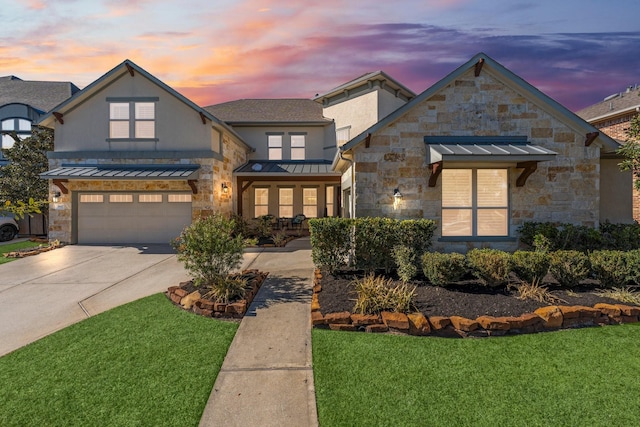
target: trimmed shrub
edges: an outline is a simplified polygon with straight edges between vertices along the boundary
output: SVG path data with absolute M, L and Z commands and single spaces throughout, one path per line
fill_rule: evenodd
M 425 276 L 433 286 L 445 286 L 450 283 L 458 281 L 467 274 L 469 269 L 467 263 L 466 257 L 462 254 L 458 253 L 425 252 L 422 257 L 422 269 Z
M 628 264 L 628 260 L 627 253 L 622 251 L 605 250 L 601 251 L 595 251 L 589 254 L 589 259 L 592 270 L 599 281 L 601 286 L 609 288 L 614 287 L 621 287 L 627 284 L 629 278 L 632 274 L 632 266 Z
M 546 252 L 536 251 L 515 251 L 512 256 L 513 262 L 513 269 L 521 280 L 529 283 L 540 282 L 545 277 L 549 270 L 549 265 L 550 263 L 548 254 Z
M 503 286 L 507 284 L 509 280 L 509 274 L 512 268 L 512 255 L 503 251 L 492 249 L 473 249 L 467 253 L 467 259 L 474 275 L 483 282 L 486 286 L 495 287 Z
M 310 240 L 312 248 L 312 259 L 315 265 L 320 268 L 326 268 L 334 274 L 337 270 L 346 266 L 351 247 L 351 234 L 354 221 L 350 219 L 326 217 L 328 218 L 312 218 L 308 220 L 310 232 Z
M 354 236 L 355 240 L 354 245 L 354 261 L 356 269 L 362 269 L 368 272 L 372 272 L 378 269 L 383 269 L 388 273 L 395 267 L 392 255 L 392 251 L 398 240 L 397 227 L 398 221 L 388 218 L 372 217 L 374 218 L 356 218 L 354 221 L 355 229 Z
M 397 268 L 397 273 L 401 280 L 406 283 L 413 279 L 416 275 L 418 271 L 416 264 L 416 255 L 413 248 L 406 246 L 396 246 L 393 251 L 393 255 Z
M 416 257 L 417 257 L 429 250 L 432 244 L 432 239 L 436 226 L 436 221 L 425 219 L 419 219 L 417 220 L 403 220 L 398 223 L 397 224 L 398 229 L 396 233 L 398 237 L 398 244 L 412 248 Z
M 387 280 L 382 277 L 371 274 L 363 278 L 354 282 L 355 289 L 357 296 L 356 302 L 354 308 L 354 312 L 362 314 L 378 314 L 382 311 L 391 311 L 407 313 L 411 310 L 416 287 L 411 288 L 405 284 L 401 284 L 394 287 L 392 279 Z
M 225 279 L 232 270 L 239 268 L 242 259 L 245 243 L 241 235 L 233 236 L 235 224 L 233 220 L 217 212 L 208 217 L 198 219 L 184 229 L 179 237 L 171 242 L 177 253 L 178 260 L 184 263 L 185 268 L 193 278 L 195 286 L 208 285 L 213 285 L 218 282 Z
M 549 271 L 553 276 L 562 286 L 571 287 L 577 286 L 579 282 L 587 278 L 590 272 L 590 266 L 589 257 L 585 254 L 581 252 L 573 250 L 558 250 L 560 251 L 550 252 L 549 255 L 550 264 Z
M 640 248 L 640 225 L 636 222 L 629 224 L 613 224 L 608 222 L 600 223 L 600 229 L 603 239 L 603 248 L 606 249 L 623 250 L 628 251 L 638 249 Z
M 636 223 L 630 224 L 621 224 L 601 223 L 599 230 L 595 228 L 564 223 L 559 224 L 547 222 L 526 222 L 519 229 L 520 241 L 525 244 L 540 249 L 540 245 L 548 246 L 546 250 L 578 250 L 583 252 L 608 249 L 615 250 L 625 250 L 640 249 L 640 224 Z
M 629 275 L 628 280 L 636 285 L 640 285 L 640 249 L 635 249 L 637 250 L 632 250 L 627 252 L 627 261 L 629 268 Z

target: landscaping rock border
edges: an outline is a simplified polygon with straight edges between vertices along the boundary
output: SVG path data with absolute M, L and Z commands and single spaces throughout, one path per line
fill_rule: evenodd
M 347 311 L 322 315 L 319 302 L 318 294 L 322 289 L 321 280 L 323 276 L 318 268 L 314 273 L 313 292 L 311 308 L 311 320 L 313 327 L 347 331 L 382 332 L 398 332 L 411 335 L 421 336 L 425 335 L 456 338 L 500 336 L 541 332 L 553 330 L 639 322 L 640 307 L 621 304 L 612 304 L 598 303 L 594 307 L 580 306 L 548 306 L 537 309 L 534 313 L 527 313 L 517 317 L 503 317 L 483 316 L 473 319 L 456 316 L 445 317 L 441 316 L 426 317 L 421 313 L 406 314 L 393 312 L 383 312 L 379 315 L 352 314 Z
M 39 243 L 47 244 L 47 246 L 43 246 L 28 248 L 5 253 L 4 256 L 7 258 L 22 258 L 35 255 L 53 250 L 65 246 L 56 240 L 54 241 L 49 241 L 45 239 L 32 238 L 28 241 Z
M 173 286 L 169 287 L 165 294 L 173 303 L 183 309 L 205 317 L 241 319 L 244 315 L 267 277 L 269 273 L 255 269 L 251 270 L 243 270 L 239 275 L 246 279 L 248 290 L 244 299 L 228 304 L 219 303 L 202 297 L 199 290 L 187 290 L 193 287 L 192 281 L 181 282 L 178 286 Z

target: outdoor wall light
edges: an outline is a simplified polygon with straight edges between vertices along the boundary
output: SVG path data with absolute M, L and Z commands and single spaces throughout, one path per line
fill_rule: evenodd
M 53 193 L 53 198 L 52 196 L 53 203 L 59 203 L 61 195 L 62 194 L 58 191 L 57 191 Z
M 223 195 L 224 194 L 228 194 L 229 191 L 229 187 L 228 186 L 224 181 L 221 185 Z
M 393 195 L 396 200 L 401 199 L 402 199 L 403 196 L 397 187 L 395 190 L 394 188 L 394 193 Z

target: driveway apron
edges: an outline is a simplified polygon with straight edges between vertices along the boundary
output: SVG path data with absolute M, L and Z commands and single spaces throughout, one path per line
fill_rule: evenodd
M 311 300 L 313 267 L 308 237 L 290 242 L 285 248 L 256 249 L 245 254 L 244 268 L 258 269 L 270 273 L 244 317 L 227 354 L 201 419 L 200 426 L 245 426 L 249 425 L 272 426 L 317 426 L 317 418 L 311 356 L 310 304 Z
M 0 265 L 0 356 L 4 355 L 51 333 L 91 316 L 123 304 L 162 291 L 188 278 L 187 274 L 168 245 L 154 245 L 134 247 L 96 246 L 72 245 Z

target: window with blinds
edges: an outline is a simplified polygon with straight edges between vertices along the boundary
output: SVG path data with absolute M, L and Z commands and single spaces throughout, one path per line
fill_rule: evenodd
M 487 236 L 508 236 L 508 207 L 509 203 L 508 190 L 508 169 L 443 169 L 442 174 L 442 236 L 468 236 L 472 237 Z
M 151 139 L 155 138 L 155 102 L 112 102 L 109 104 L 110 118 L 110 123 L 109 127 L 111 139 L 127 139 L 131 138 L 142 139 Z
M 254 217 L 257 217 L 269 214 L 269 188 L 256 188 L 254 196 Z
M 293 188 L 279 188 L 279 212 L 278 216 L 282 218 L 289 218 L 293 217 Z
M 303 214 L 309 218 L 313 218 L 317 217 L 317 188 L 303 188 Z

